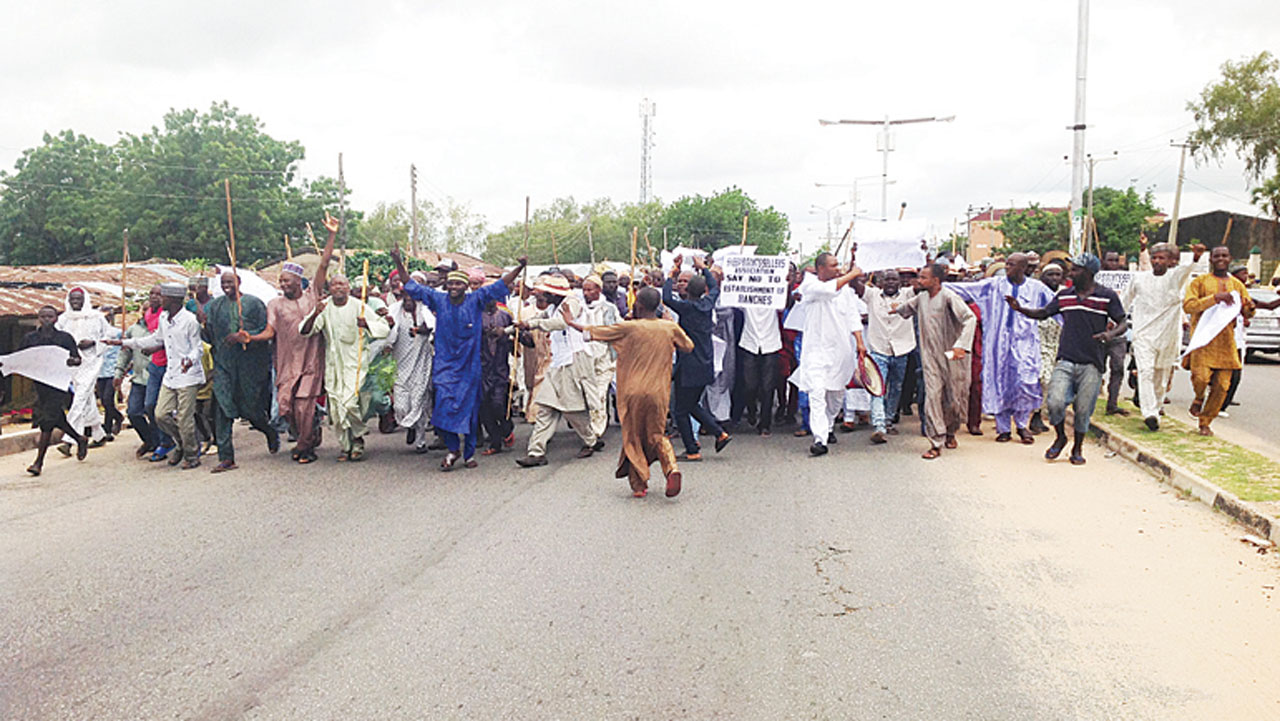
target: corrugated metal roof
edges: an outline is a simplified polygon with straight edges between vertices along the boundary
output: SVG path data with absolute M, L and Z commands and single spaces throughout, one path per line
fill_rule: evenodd
M 121 266 L 117 264 L 99 265 L 0 266 L 0 316 L 21 317 L 34 317 L 41 306 L 50 305 L 62 310 L 67 289 L 74 286 L 84 287 L 89 293 L 95 307 L 119 306 Z M 180 265 L 148 262 L 128 266 L 127 291 L 130 298 L 145 293 L 154 285 L 162 282 L 185 281 L 188 275 Z

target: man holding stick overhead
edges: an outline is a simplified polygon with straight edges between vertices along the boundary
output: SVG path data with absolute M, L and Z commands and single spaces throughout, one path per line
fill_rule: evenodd
M 316 419 L 317 401 L 324 391 L 325 363 L 324 341 L 321 335 L 303 336 L 300 331 L 302 321 L 313 312 L 320 299 L 326 282 L 328 266 L 332 258 L 340 222 L 326 213 L 324 223 L 328 236 L 315 276 L 308 288 L 303 288 L 304 269 L 299 263 L 287 262 L 281 266 L 279 285 L 283 295 L 267 303 L 267 325 L 261 333 L 251 336 L 250 341 L 275 341 L 275 387 L 280 415 L 286 419 L 298 440 L 290 456 L 298 463 L 307 464 L 316 460 L 315 450 L 321 442 L 321 428 Z
M 518 275 L 527 263 L 527 257 L 521 256 L 516 267 L 503 276 L 500 283 L 493 283 L 468 293 L 469 276 L 463 271 L 450 271 L 445 282 L 445 291 L 430 288 L 411 279 L 404 287 L 404 293 L 419 301 L 434 313 L 436 318 L 435 351 L 433 366 L 435 390 L 432 424 L 443 435 L 448 451 L 441 465 L 442 470 L 451 471 L 460 459 L 468 469 L 476 467 L 474 456 L 478 426 L 478 412 L 481 388 L 481 367 L 480 348 L 483 326 L 482 312 L 490 300 L 503 301 L 515 286 Z M 390 254 L 400 277 L 409 278 L 400 249 L 394 247 Z
M 390 329 L 386 321 L 369 307 L 361 298 L 352 298 L 349 280 L 343 275 L 335 275 L 329 282 L 330 298 L 320 300 L 300 326 L 299 333 L 303 336 L 323 335 L 325 343 L 325 384 L 330 421 L 336 432 L 342 454 L 337 460 L 362 461 L 365 454 L 364 437 L 368 430 L 365 420 L 371 399 L 371 392 L 361 392 L 368 370 L 370 358 L 363 348 L 368 340 L 388 337 Z

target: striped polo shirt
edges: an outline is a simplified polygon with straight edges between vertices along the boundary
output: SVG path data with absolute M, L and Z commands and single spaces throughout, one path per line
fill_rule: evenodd
M 1082 297 L 1072 288 L 1062 288 L 1046 307 L 1050 310 L 1050 315 L 1061 314 L 1064 321 L 1057 359 L 1080 364 L 1090 363 L 1101 369 L 1105 367 L 1106 346 L 1092 336 L 1107 331 L 1109 322 L 1121 323 L 1126 316 L 1118 294 L 1113 290 L 1096 284 L 1087 296 Z

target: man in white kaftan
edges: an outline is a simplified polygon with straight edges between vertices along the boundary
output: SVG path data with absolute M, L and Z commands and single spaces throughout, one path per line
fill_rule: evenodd
M 66 296 L 64 310 L 55 324 L 56 329 L 69 333 L 75 340 L 80 353 L 81 363 L 75 370 L 73 382 L 74 396 L 66 418 L 71 427 L 91 438 L 93 446 L 101 445 L 106 437 L 97 403 L 96 384 L 105 353 L 105 347 L 99 342 L 112 337 L 112 329 L 101 312 L 94 308 L 87 292 L 82 287 L 73 287 Z M 63 454 L 69 454 L 69 445 L 64 444 Z
M 1159 429 L 1159 415 L 1174 368 L 1178 364 L 1183 314 L 1182 303 L 1194 264 L 1178 265 L 1179 254 L 1176 248 L 1166 243 L 1159 243 L 1141 256 L 1142 269 L 1135 274 L 1121 297 L 1122 304 L 1129 314 L 1132 331 L 1131 349 L 1137 369 L 1139 404 L 1144 421 L 1151 430 Z M 1195 255 L 1197 261 L 1205 248 L 1198 245 Z

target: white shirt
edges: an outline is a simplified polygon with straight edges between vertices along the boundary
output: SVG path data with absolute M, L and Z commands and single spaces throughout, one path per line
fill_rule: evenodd
M 836 279 L 821 281 L 813 274 L 807 274 L 799 289 L 801 300 L 792 313 L 801 312 L 803 321 L 802 348 L 799 367 L 788 380 L 800 390 L 812 393 L 845 389 L 854 372 L 856 359 L 854 333 L 862 330 L 857 293 L 849 286 L 836 290 Z
M 151 349 L 163 345 L 169 363 L 162 383 L 164 387 L 175 389 L 204 385 L 206 378 L 202 364 L 203 352 L 200 324 L 193 313 L 183 308 L 171 318 L 167 311 L 160 315 L 156 331 L 146 336 L 125 339 L 121 345 L 138 350 Z M 182 368 L 183 360 L 190 361 L 190 367 L 184 372 Z
M 770 308 L 758 307 L 747 307 L 742 309 L 744 320 L 739 347 L 753 354 L 767 354 L 776 352 L 781 349 L 781 339 L 778 318 L 778 311 Z
M 1193 266 L 1188 264 L 1171 268 L 1158 277 L 1148 270 L 1135 273 L 1121 298 L 1123 304 L 1130 317 L 1130 326 L 1136 354 L 1143 355 L 1138 359 L 1140 363 L 1175 363 L 1181 338 L 1182 303 Z M 1148 350 L 1152 360 L 1147 361 Z
M 911 352 L 917 346 L 913 323 L 910 319 L 901 316 L 894 312 L 897 308 L 908 302 L 914 295 L 914 291 L 902 288 L 895 296 L 886 296 L 881 288 L 869 286 L 864 291 L 863 300 L 868 308 L 868 320 L 865 337 L 866 344 L 869 351 L 886 356 L 900 356 Z

